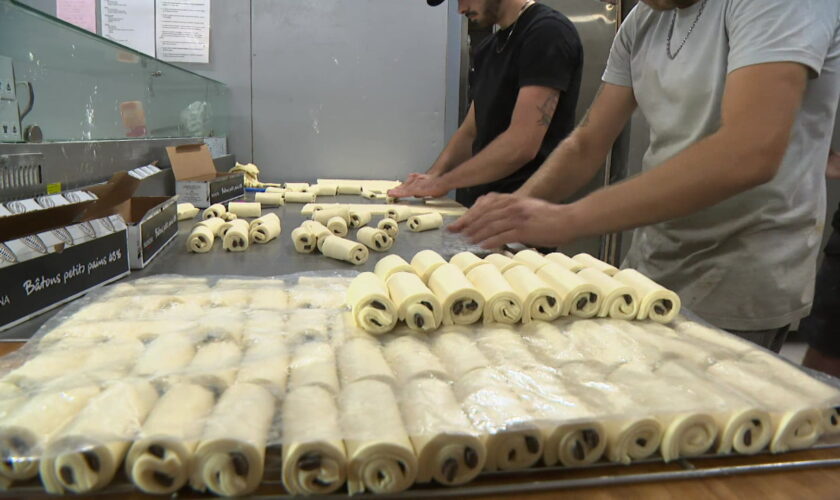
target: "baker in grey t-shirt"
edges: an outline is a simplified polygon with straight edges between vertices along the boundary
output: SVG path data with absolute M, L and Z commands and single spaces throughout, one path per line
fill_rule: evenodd
M 541 246 L 557 246 L 580 237 L 637 227 L 625 266 L 635 268 L 680 294 L 686 306 L 717 326 L 732 330 L 770 330 L 784 327 L 808 314 L 812 299 L 817 253 L 825 221 L 825 164 L 840 92 L 840 2 L 834 0 L 644 0 L 629 13 L 614 42 L 601 89 L 586 118 L 523 188 L 513 196 L 493 195 L 484 198 L 452 228 L 489 247 L 516 240 Z M 638 106 L 650 125 L 650 144 L 641 175 L 566 205 L 543 202 L 566 200 L 598 171 L 613 142 Z

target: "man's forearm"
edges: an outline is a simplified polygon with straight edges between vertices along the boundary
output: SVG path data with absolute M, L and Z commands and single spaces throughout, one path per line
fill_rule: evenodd
M 470 159 L 472 155 L 472 148 L 474 136 L 460 127 L 454 135 L 435 162 L 426 173 L 433 176 L 441 176 Z
M 760 149 L 744 150 L 736 137 L 720 132 L 697 143 L 656 168 L 613 186 L 602 189 L 568 206 L 577 232 L 576 237 L 599 235 L 647 225 L 685 216 L 711 206 L 772 179 L 774 159 L 763 157 Z
M 603 164 L 606 158 L 606 151 L 593 144 L 588 144 L 577 129 L 554 150 L 537 172 L 518 190 L 517 194 L 538 198 L 554 202 L 560 202 L 567 199 L 588 184 Z
M 475 156 L 445 174 L 441 179 L 448 189 L 452 189 L 468 187 L 484 184 L 505 178 L 523 166 L 535 156 L 523 145 L 524 141 L 514 133 L 504 132 Z

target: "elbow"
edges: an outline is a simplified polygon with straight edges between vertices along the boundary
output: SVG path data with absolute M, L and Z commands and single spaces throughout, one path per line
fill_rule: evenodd
M 511 154 L 510 162 L 519 168 L 534 160 L 536 158 L 540 151 L 542 139 L 538 141 L 533 138 L 521 138 L 516 141 L 509 150 Z
M 748 149 L 743 153 L 744 157 L 742 162 L 745 187 L 750 188 L 759 186 L 770 182 L 775 178 L 784 159 L 788 144 L 788 136 L 783 139 L 772 141 L 762 141 L 762 143 Z

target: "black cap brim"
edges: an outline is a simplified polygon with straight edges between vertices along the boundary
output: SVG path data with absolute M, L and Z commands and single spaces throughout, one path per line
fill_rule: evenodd
M 436 6 L 439 5 L 445 1 L 446 0 L 427 0 L 428 5 L 432 6 Z

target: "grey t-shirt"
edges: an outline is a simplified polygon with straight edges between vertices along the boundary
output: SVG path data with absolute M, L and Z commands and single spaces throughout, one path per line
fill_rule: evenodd
M 840 2 L 833 0 L 707 0 L 703 12 L 678 56 L 672 61 L 665 52 L 672 17 L 676 16 L 671 50 L 676 52 L 702 6 L 702 1 L 682 10 L 657 11 L 640 2 L 630 13 L 616 36 L 603 79 L 607 83 L 632 87 L 641 111 L 650 125 L 650 146 L 644 157 L 643 170 L 652 169 L 720 128 L 721 105 L 727 74 L 746 66 L 772 62 L 798 62 L 808 67 L 812 75 L 784 160 L 774 180 L 691 215 L 637 229 L 624 266 L 635 268 L 680 294 L 685 306 L 718 327 L 739 330 L 756 330 L 782 327 L 807 315 L 812 301 L 817 256 L 825 220 L 825 167 L 840 95 Z

